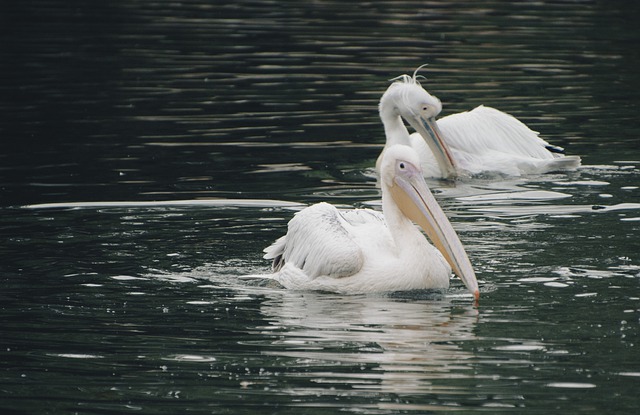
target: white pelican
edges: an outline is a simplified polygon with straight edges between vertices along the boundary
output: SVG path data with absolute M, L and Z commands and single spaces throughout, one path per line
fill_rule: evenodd
M 396 145 L 387 148 L 380 162 L 382 201 L 382 213 L 368 209 L 339 210 L 328 203 L 319 203 L 303 209 L 290 220 L 287 233 L 264 250 L 264 258 L 273 260 L 273 274 L 267 275 L 289 289 L 316 290 L 344 293 L 388 292 L 421 289 L 448 289 L 452 268 L 478 300 L 479 292 L 475 274 L 465 251 L 456 233 L 425 183 L 417 153 L 408 146 Z M 430 245 L 413 221 L 422 227 L 436 247 Z
M 426 177 L 454 178 L 458 176 L 471 176 L 485 172 L 516 176 L 565 170 L 574 170 L 582 163 L 579 156 L 564 156 L 562 148 L 551 145 L 513 116 L 490 107 L 480 106 L 470 111 L 450 115 L 435 121 L 442 108 L 440 100 L 422 88 L 415 75 L 424 65 L 414 72 L 413 77 L 403 75 L 395 79 L 381 98 L 379 107 L 380 115 L 385 123 L 387 139 L 385 148 L 397 144 L 404 144 L 413 147 L 419 154 Z M 410 136 L 400 118 L 404 118 L 417 132 Z

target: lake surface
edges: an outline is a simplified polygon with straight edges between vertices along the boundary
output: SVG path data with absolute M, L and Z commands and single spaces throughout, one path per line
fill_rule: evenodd
M 176 413 L 243 414 L 570 413 L 638 413 L 640 382 L 640 52 L 639 3 L 630 1 L 450 2 L 397 1 L 354 3 L 330 1 L 290 2 L 252 1 L 96 2 L 32 0 L 3 5 L 0 56 L 0 233 L 0 408 L 3 413 L 157 414 Z M 385 140 L 376 104 L 392 78 L 428 62 L 424 87 L 443 101 L 443 116 L 487 104 L 517 116 L 552 143 L 582 157 L 583 167 L 577 172 L 513 178 L 479 178 L 428 182 L 463 241 L 480 280 L 481 300 L 477 307 L 456 278 L 447 294 L 436 298 L 419 293 L 353 296 L 283 290 L 244 284 L 237 276 L 269 271 L 261 251 L 284 232 L 292 213 L 315 201 L 378 209 L 380 197 L 372 168 Z

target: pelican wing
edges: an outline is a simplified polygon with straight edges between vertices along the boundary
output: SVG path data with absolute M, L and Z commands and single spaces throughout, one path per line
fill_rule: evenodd
M 273 268 L 276 273 L 287 263 L 292 264 L 301 270 L 311 279 L 321 276 L 342 277 L 353 275 L 361 269 L 363 262 L 363 254 L 353 235 L 352 228 L 357 221 L 366 222 L 380 219 L 374 214 L 368 214 L 356 211 L 346 212 L 341 213 L 338 209 L 327 203 L 318 203 L 296 213 L 289 223 L 287 234 L 279 239 L 273 244 L 264 250 L 264 259 L 273 259 Z
M 513 116 L 490 107 L 480 106 L 471 111 L 449 115 L 438 120 L 437 124 L 456 161 L 458 171 L 473 174 L 493 171 L 513 175 L 542 173 L 553 171 L 574 170 L 580 166 L 581 160 L 579 156 L 565 156 L 561 147 L 554 146 L 539 137 L 538 133 L 532 130 Z M 425 175 L 436 177 L 444 176 L 431 150 L 417 132 L 410 136 L 411 146 L 419 153 Z
M 494 151 L 521 156 L 526 156 L 541 159 L 552 159 L 559 156 L 558 152 L 563 150 L 551 145 L 546 141 L 539 137 L 538 132 L 532 130 L 513 116 L 493 108 L 480 105 L 471 111 L 454 114 L 439 119 L 437 123 L 446 139 L 447 143 L 451 148 L 473 154 L 480 154 L 490 151 Z

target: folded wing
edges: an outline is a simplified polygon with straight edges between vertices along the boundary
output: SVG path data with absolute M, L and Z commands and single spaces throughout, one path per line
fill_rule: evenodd
M 276 273 L 286 264 L 292 264 L 301 270 L 311 279 L 321 276 L 329 276 L 338 278 L 345 277 L 355 274 L 362 268 L 363 260 L 363 254 L 353 234 L 353 225 L 349 221 L 366 220 L 365 216 L 376 216 L 350 212 L 347 218 L 335 207 L 327 203 L 318 203 L 300 211 L 289 221 L 287 234 L 280 238 L 265 250 L 264 259 L 273 259 L 273 269 Z

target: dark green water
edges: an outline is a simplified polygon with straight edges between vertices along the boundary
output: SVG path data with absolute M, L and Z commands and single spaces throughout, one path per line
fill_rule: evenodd
M 99 3 L 33 0 L 4 6 L 0 19 L 0 233 L 0 408 L 3 413 L 157 414 L 192 413 L 229 414 L 280 413 L 305 414 L 504 413 L 637 413 L 640 409 L 640 121 L 640 34 L 637 2 L 274 2 L 136 1 Z M 261 250 L 285 232 L 287 220 L 304 205 L 322 200 L 345 206 L 379 207 L 379 195 L 371 169 L 385 139 L 376 106 L 390 79 L 425 63 L 429 63 L 425 87 L 443 101 L 444 115 L 487 104 L 516 115 L 551 142 L 583 157 L 584 167 L 577 172 L 500 180 L 428 181 L 464 242 L 480 279 L 481 303 L 476 308 L 457 279 L 444 299 L 420 296 L 342 296 L 254 287 L 239 282 L 236 276 L 267 271 Z

